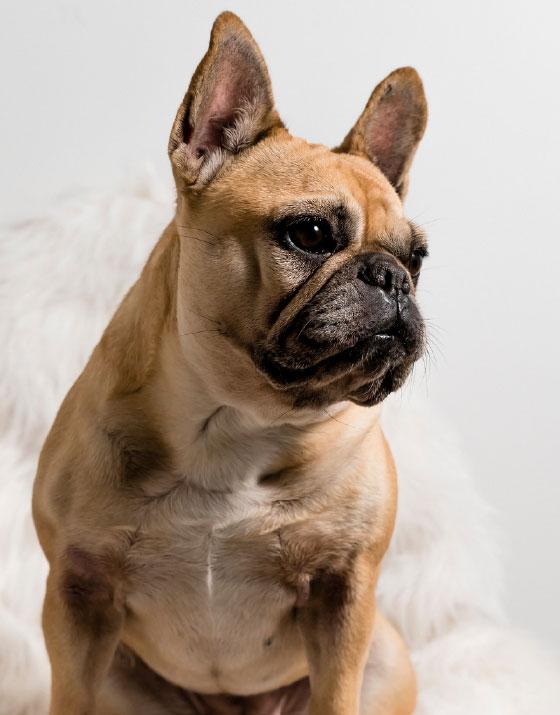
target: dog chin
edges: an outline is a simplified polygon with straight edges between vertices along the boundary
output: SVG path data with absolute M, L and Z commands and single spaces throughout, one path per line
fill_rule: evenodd
M 412 367 L 412 362 L 388 369 L 384 375 L 379 379 L 373 380 L 363 385 L 347 396 L 347 399 L 359 405 L 370 407 L 380 403 L 388 397 L 391 393 L 396 391 L 403 385 L 411 371 Z

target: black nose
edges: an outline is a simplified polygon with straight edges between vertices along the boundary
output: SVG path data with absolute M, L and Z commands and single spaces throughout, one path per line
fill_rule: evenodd
M 367 284 L 378 287 L 388 294 L 396 294 L 400 293 L 407 294 L 410 292 L 410 285 L 408 275 L 404 268 L 398 265 L 393 258 L 384 254 L 370 254 L 364 257 L 363 264 L 358 273 L 358 277 Z

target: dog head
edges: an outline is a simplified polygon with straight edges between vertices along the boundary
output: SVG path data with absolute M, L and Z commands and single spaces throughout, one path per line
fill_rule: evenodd
M 360 118 L 339 147 L 333 150 L 290 136 L 275 110 L 269 77 L 260 50 L 241 20 L 229 12 L 218 16 L 212 30 L 209 49 L 195 73 L 172 128 L 169 149 L 178 194 L 176 224 L 180 239 L 178 309 L 180 336 L 205 381 L 222 393 L 240 391 L 262 395 L 263 386 L 282 402 L 293 406 L 324 405 L 347 399 L 366 405 L 376 404 L 401 385 L 424 347 L 424 326 L 414 297 L 426 245 L 423 235 L 405 218 L 402 205 L 410 164 L 426 125 L 427 107 L 420 78 L 412 68 L 397 69 L 376 87 Z M 236 357 L 227 357 L 233 347 Z

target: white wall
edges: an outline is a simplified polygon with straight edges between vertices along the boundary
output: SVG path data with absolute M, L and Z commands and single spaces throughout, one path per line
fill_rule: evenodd
M 481 490 L 498 510 L 507 535 L 508 607 L 514 620 L 560 644 L 560 571 L 557 551 L 560 543 L 559 404 L 560 341 L 558 332 L 560 243 L 558 193 L 560 107 L 557 5 L 540 0 L 530 3 L 483 0 L 459 3 L 410 0 L 367 2 L 252 2 L 240 0 L 229 7 L 246 19 L 268 58 L 280 111 L 294 133 L 331 145 L 341 139 L 357 116 L 374 84 L 394 67 L 413 63 L 424 77 L 431 108 L 430 128 L 417 158 L 408 205 L 409 215 L 429 229 L 432 255 L 422 279 L 422 300 L 434 331 L 434 359 L 430 361 L 424 387 L 458 427 Z M 222 2 L 113 0 L 36 2 L 21 0 L 3 8 L 0 74 L 2 93 L 0 193 L 5 214 L 12 217 L 40 210 L 56 194 L 80 184 L 98 186 L 113 181 L 123 171 L 152 161 L 167 176 L 166 144 L 171 121 L 194 66 L 206 48 L 211 20 L 223 7 Z

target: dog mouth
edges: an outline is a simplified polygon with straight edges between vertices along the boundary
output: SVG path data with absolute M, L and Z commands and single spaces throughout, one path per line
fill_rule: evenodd
M 253 359 L 258 369 L 275 389 L 294 392 L 296 405 L 325 404 L 347 399 L 364 406 L 377 404 L 402 385 L 421 352 L 421 338 L 400 324 L 378 333 L 358 339 L 346 345 L 314 345 L 303 336 L 298 336 L 298 350 L 293 339 L 280 340 L 256 349 L 253 354 Z

